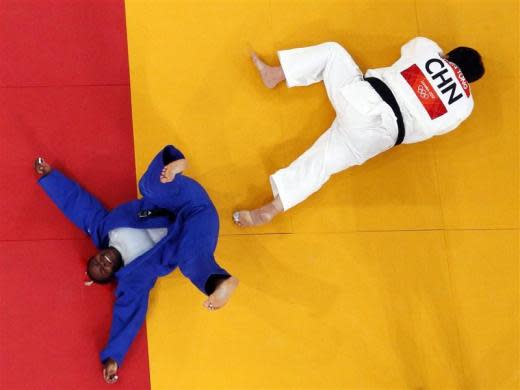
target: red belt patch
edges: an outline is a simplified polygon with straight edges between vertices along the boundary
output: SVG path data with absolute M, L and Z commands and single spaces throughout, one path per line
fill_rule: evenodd
M 432 120 L 446 113 L 448 111 L 432 86 L 418 66 L 414 64 L 408 68 L 401 72 L 401 74 L 406 80 L 429 115 Z

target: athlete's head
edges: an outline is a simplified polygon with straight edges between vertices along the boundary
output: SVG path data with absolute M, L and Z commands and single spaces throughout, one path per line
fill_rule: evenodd
M 113 279 L 115 274 L 122 265 L 122 261 L 120 253 L 114 248 L 109 248 L 101 251 L 89 259 L 87 266 L 87 273 L 90 279 L 96 283 L 103 284 L 110 283 Z
M 459 67 L 463 74 L 466 80 L 471 83 L 479 79 L 484 75 L 485 71 L 481 56 L 477 51 L 471 48 L 465 47 L 458 47 L 448 52 L 446 57 L 449 61 L 455 63 Z

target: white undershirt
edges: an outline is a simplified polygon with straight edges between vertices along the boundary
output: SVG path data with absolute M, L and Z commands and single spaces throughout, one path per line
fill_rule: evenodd
M 109 246 L 118 250 L 122 257 L 124 264 L 127 265 L 135 259 L 149 250 L 158 242 L 167 235 L 167 228 L 142 229 L 128 228 L 117 228 L 109 231 Z

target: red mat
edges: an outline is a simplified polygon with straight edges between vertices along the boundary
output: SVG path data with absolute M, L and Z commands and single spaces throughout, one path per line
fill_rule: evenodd
M 105 343 L 110 322 L 112 291 L 111 287 L 83 286 L 84 259 L 93 251 L 90 242 L 85 240 L 45 240 L 41 241 L 22 241 L 0 242 L 0 284 L 1 288 L 0 311 L 0 369 L 0 388 L 4 390 L 19 389 L 57 389 L 106 389 L 108 385 L 102 380 L 101 369 L 97 356 Z M 145 332 L 143 328 L 132 346 L 121 371 L 121 377 L 116 388 L 141 390 L 149 388 Z
M 1 390 L 36 389 L 105 389 L 98 355 L 108 336 L 113 298 L 111 287 L 84 287 L 83 282 L 86 258 L 96 251 L 90 241 L 61 215 L 38 186 L 32 167 L 33 158 L 40 154 L 78 181 L 110 207 L 136 196 L 136 189 L 127 51 L 123 2 L 108 0 L 91 1 L 3 0 L 0 5 L 0 163 L 3 168 L 0 183 L 2 223 L 0 227 L 0 386 Z M 130 351 L 122 368 L 118 389 L 150 389 L 146 335 L 144 328 Z
M 27 86 L 85 84 L 89 85 L 110 84 L 128 84 L 129 80 L 124 5 L 122 0 L 1 0 L 0 5 L 0 86 Z
M 83 234 L 58 213 L 53 205 L 35 183 L 36 179 L 32 166 L 35 156 L 42 155 L 52 164 L 66 172 L 99 198 L 106 205 L 112 207 L 124 201 L 135 198 L 136 192 L 129 87 L 125 86 L 103 87 L 2 88 L 0 95 L 0 128 L 2 132 L 2 141 L 0 145 L 0 161 L 4 170 L 0 180 L 0 191 L 3 200 L 0 204 L 0 214 L 5 222 L 0 225 L 0 238 L 6 240 L 22 239 L 26 240 L 45 239 L 84 238 Z

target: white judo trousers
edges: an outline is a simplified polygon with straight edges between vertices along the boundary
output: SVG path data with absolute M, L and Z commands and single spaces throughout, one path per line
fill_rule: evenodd
M 355 165 L 359 165 L 378 154 L 392 147 L 395 143 L 398 133 L 395 115 L 391 109 L 367 82 L 363 80 L 363 75 L 354 61 L 343 47 L 333 41 L 315 46 L 282 51 L 278 52 L 280 63 L 286 78 L 287 87 L 304 86 L 323 81 L 330 101 L 336 112 L 336 116 L 330 128 L 320 136 L 316 142 L 305 152 L 287 167 L 279 170 L 270 176 L 270 180 L 274 197 L 279 196 L 285 211 L 301 202 L 321 188 L 331 175 Z

